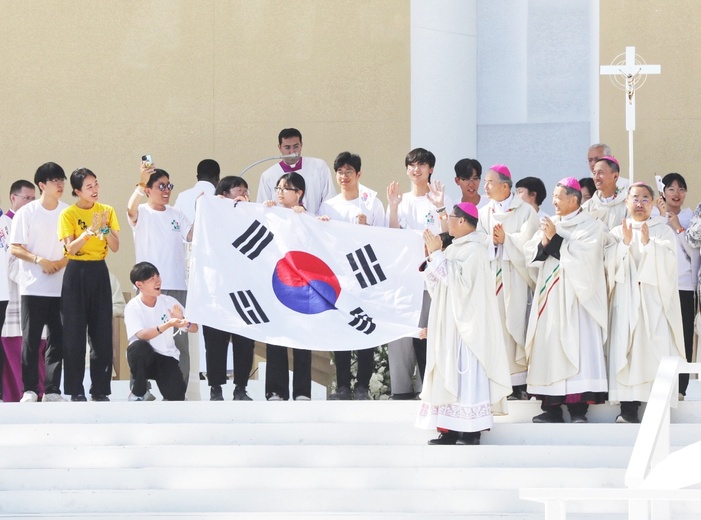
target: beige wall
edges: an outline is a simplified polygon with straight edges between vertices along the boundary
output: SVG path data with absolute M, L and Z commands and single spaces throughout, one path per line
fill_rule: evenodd
M 600 2 L 601 15 L 600 52 L 601 64 L 608 64 L 628 46 L 636 46 L 636 52 L 649 64 L 661 64 L 662 75 L 648 76 L 646 83 L 636 94 L 637 128 L 634 134 L 635 144 L 635 179 L 654 183 L 653 175 L 677 172 L 684 176 L 689 186 L 686 204 L 693 209 L 701 199 L 701 179 L 697 171 L 701 156 L 698 138 L 701 133 L 701 84 L 698 63 L 701 47 L 701 3 L 696 0 L 608 0 Z M 615 155 L 621 159 L 622 171 L 628 170 L 628 137 L 625 128 L 624 94 L 613 86 L 608 78 L 602 78 L 600 93 L 600 139 L 611 145 Z
M 117 208 L 122 230 L 120 251 L 107 260 L 126 289 L 129 270 L 134 261 L 133 242 L 125 216 L 126 203 L 137 181 L 140 156 L 149 152 L 158 166 L 167 170 L 176 186 L 175 193 L 195 183 L 195 168 L 200 159 L 211 156 L 220 162 L 224 174 L 238 174 L 247 164 L 277 153 L 277 134 L 282 127 L 296 126 L 304 135 L 304 153 L 331 162 L 338 152 L 348 149 L 363 156 L 364 183 L 381 192 L 389 180 L 403 174 L 403 158 L 410 144 L 410 85 L 409 2 L 402 0 L 306 0 L 300 3 L 278 0 L 172 0 L 150 1 L 106 0 L 65 0 L 51 1 L 1 0 L 0 31 L 4 43 L 0 47 L 3 80 L 0 84 L 0 206 L 7 208 L 9 184 L 20 177 L 32 180 L 37 166 L 49 160 L 62 164 L 68 176 L 75 167 L 87 166 L 97 174 L 102 188 L 100 200 Z M 270 162 L 245 174 L 255 194 L 260 173 Z M 73 201 L 67 193 L 63 201 Z

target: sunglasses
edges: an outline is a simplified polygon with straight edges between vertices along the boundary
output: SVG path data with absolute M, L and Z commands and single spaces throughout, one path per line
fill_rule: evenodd
M 158 185 L 158 189 L 163 192 L 164 192 L 167 190 L 173 190 L 174 186 L 174 184 L 172 183 L 163 184 L 165 183 L 159 183 Z

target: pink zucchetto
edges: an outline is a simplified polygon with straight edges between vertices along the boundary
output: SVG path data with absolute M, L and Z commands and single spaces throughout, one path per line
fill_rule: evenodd
M 568 187 L 576 190 L 581 192 L 581 186 L 578 180 L 574 177 L 566 177 L 568 178 L 564 178 L 558 182 L 558 185 L 560 185 Z
M 463 211 L 472 217 L 476 219 L 478 219 L 478 212 L 477 208 L 474 204 L 467 202 L 462 202 L 456 205 Z
M 607 160 L 612 162 L 616 164 L 619 168 L 620 170 L 620 165 L 618 161 L 615 157 L 611 156 L 604 156 L 599 159 L 600 160 Z
M 510 171 L 506 165 L 502 164 L 498 164 L 491 166 L 489 169 L 505 176 L 511 179 L 512 177 Z

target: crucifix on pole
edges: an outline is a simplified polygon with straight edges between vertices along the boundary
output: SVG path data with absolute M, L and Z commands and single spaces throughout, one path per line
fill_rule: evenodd
M 626 47 L 625 60 L 623 60 L 623 54 L 618 55 L 609 66 L 600 66 L 600 75 L 608 75 L 616 86 L 624 90 L 626 106 L 626 127 L 629 139 L 629 174 L 630 182 L 634 183 L 634 157 L 633 134 L 635 127 L 635 92 L 644 84 L 647 74 L 661 74 L 661 65 L 648 65 L 635 52 L 635 46 Z

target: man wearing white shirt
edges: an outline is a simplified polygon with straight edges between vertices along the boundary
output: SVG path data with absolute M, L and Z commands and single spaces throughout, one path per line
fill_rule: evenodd
M 399 191 L 399 185 L 396 181 L 391 183 L 387 190 L 388 204 L 386 219 L 389 227 L 421 231 L 428 229 L 435 235 L 448 230 L 446 206 L 452 209 L 452 204 L 444 194 L 444 189 L 439 181 L 430 182 L 436 159 L 434 153 L 422 148 L 416 148 L 408 153 L 405 159 L 406 172 L 411 182 L 411 191 L 403 194 Z M 413 375 L 417 366 L 419 379 L 423 379 L 426 362 L 426 340 L 417 338 L 403 338 L 388 344 L 388 352 L 392 392 L 392 399 L 414 399 L 416 394 L 421 390 L 421 382 L 417 380 L 412 390 Z M 423 328 L 427 325 L 430 306 L 430 295 L 424 290 L 422 309 L 418 326 Z
M 173 338 L 185 334 L 188 330 L 194 332 L 198 329 L 197 325 L 189 322 L 183 315 L 183 309 L 177 300 L 161 293 L 161 279 L 157 268 L 149 262 L 141 262 L 134 266 L 130 274 L 130 279 L 140 293 L 125 306 L 125 322 L 129 344 L 127 351 L 127 357 L 133 380 L 132 391 L 128 398 L 129 401 L 144 401 L 148 388 L 148 379 L 154 379 L 165 400 L 174 401 L 181 401 L 185 399 L 186 382 L 182 379 L 178 361 L 180 354 Z
M 174 207 L 184 213 L 188 218 L 190 222 L 194 222 L 196 201 L 202 195 L 214 195 L 215 189 L 219 181 L 220 171 L 220 167 L 216 160 L 210 159 L 204 159 L 198 164 L 197 171 L 197 182 L 192 188 L 182 191 L 178 196 L 175 202 Z
M 40 198 L 20 208 L 14 216 L 10 235 L 11 253 L 20 260 L 20 285 L 22 341 L 22 374 L 24 394 L 20 402 L 36 402 L 38 398 L 38 384 L 39 380 L 38 363 L 42 329 L 47 325 L 48 331 L 45 359 L 46 370 L 43 401 L 64 401 L 60 389 L 63 354 L 63 332 L 60 308 L 63 277 L 67 260 L 64 255 L 64 248 L 57 238 L 57 230 L 60 213 L 69 206 L 59 200 L 63 193 L 66 178 L 64 170 L 57 164 L 50 162 L 44 164 L 37 169 L 34 180 L 41 193 Z
M 310 157 L 301 157 L 303 143 L 301 133 L 296 128 L 285 128 L 278 135 L 278 148 L 281 154 L 294 156 L 282 160 L 277 164 L 267 169 L 261 176 L 256 199 L 258 203 L 277 199 L 275 189 L 281 176 L 286 173 L 297 172 L 304 178 L 306 187 L 304 198 L 304 206 L 311 215 L 318 215 L 321 203 L 330 198 L 336 194 L 330 171 L 326 163 L 321 159 Z
M 184 307 L 187 299 L 186 262 L 184 243 L 192 241 L 193 223 L 182 211 L 169 205 L 169 200 L 173 187 L 168 173 L 164 170 L 153 168 L 151 164 L 141 163 L 141 181 L 128 201 L 127 214 L 134 238 L 136 262 L 151 262 L 162 274 L 162 283 L 160 287 L 163 293 L 173 297 Z M 189 381 L 190 362 L 188 334 L 178 334 L 174 341 L 180 352 L 179 363 L 185 383 Z M 145 194 L 148 199 L 147 204 L 138 204 Z
M 322 203 L 318 214 L 324 219 L 339 220 L 355 224 L 375 226 L 384 226 L 384 210 L 381 203 L 377 198 L 376 193 L 358 183 L 361 176 L 361 159 L 358 155 L 347 152 L 341 152 L 334 161 L 334 170 L 336 174 L 336 179 L 341 189 L 341 193 Z M 337 391 L 330 396 L 330 400 L 351 400 L 351 351 L 338 351 L 334 353 L 337 376 Z M 352 395 L 357 400 L 365 400 L 369 399 L 368 389 L 374 366 L 374 348 L 357 351 L 358 363 L 356 384 Z

